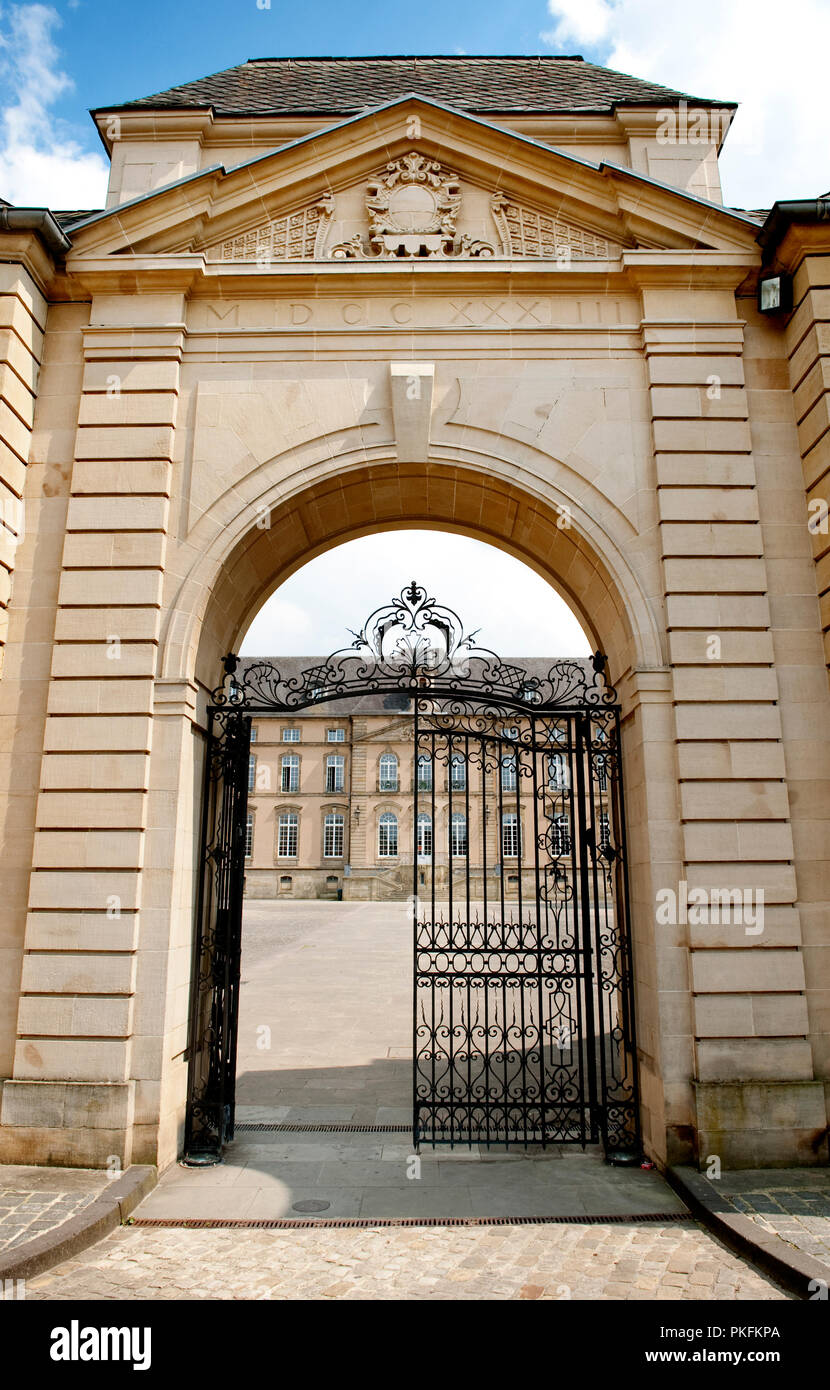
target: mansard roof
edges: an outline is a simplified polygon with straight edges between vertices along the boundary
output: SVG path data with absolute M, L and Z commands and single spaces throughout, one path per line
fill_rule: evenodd
M 411 56 L 279 58 L 257 58 L 220 72 L 126 103 L 97 110 L 212 108 L 217 116 L 255 116 L 349 115 L 415 92 L 429 99 L 477 114 L 509 113 L 546 114 L 573 113 L 606 114 L 623 105 L 674 105 L 683 99 L 702 106 L 734 107 L 736 103 L 698 97 L 587 62 L 580 56 Z

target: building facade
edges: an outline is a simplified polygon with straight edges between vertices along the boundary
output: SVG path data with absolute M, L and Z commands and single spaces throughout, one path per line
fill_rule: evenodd
M 326 704 L 294 717 L 266 716 L 252 720 L 246 820 L 245 891 L 246 897 L 384 901 L 420 897 L 480 905 L 520 898 L 534 898 L 534 787 L 509 743 L 512 731 L 519 735 L 522 720 L 504 728 L 505 746 L 484 769 L 460 747 L 445 759 L 415 745 L 412 701 L 402 696 L 366 696 Z M 569 870 L 575 835 L 567 792 L 572 773 L 567 752 L 553 744 L 542 771 L 553 803 L 553 850 Z M 601 846 L 611 841 L 611 808 L 598 800 L 595 810 Z M 277 663 L 283 674 L 315 666 L 321 658 L 289 658 Z M 530 658 L 509 659 L 530 674 L 543 675 L 549 664 Z M 607 789 L 600 770 L 597 795 Z
M 0 1160 L 15 1162 L 173 1161 L 181 1143 L 207 703 L 222 665 L 260 606 L 299 565 L 341 541 L 382 529 L 428 525 L 482 538 L 527 562 L 567 599 L 607 663 L 622 709 L 640 1091 L 645 1147 L 658 1162 L 718 1154 L 724 1163 L 826 1162 L 830 1074 L 828 550 L 830 224 L 827 199 L 777 204 L 768 217 L 723 206 L 717 159 L 734 106 L 658 87 L 570 58 L 264 60 L 93 114 L 113 167 L 106 209 L 74 214 L 0 206 L 0 602 L 6 615 L 3 678 Z M 692 896 L 730 888 L 764 896 L 763 931 L 691 917 Z M 345 835 L 346 794 L 320 789 L 320 810 L 344 808 Z

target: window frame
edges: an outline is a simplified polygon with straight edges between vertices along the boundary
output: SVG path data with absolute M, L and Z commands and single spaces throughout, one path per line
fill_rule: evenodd
M 416 855 L 419 862 L 432 862 L 434 843 L 432 816 L 426 812 L 419 812 L 417 817 L 416 834 Z M 422 840 L 422 826 L 425 832 Z
M 325 788 L 327 793 L 343 793 L 345 784 L 345 754 L 328 754 L 326 758 L 325 775 Z M 333 781 L 329 776 L 334 773 Z
M 450 859 L 468 859 L 468 839 L 467 816 L 462 812 L 453 812 L 450 820 L 449 829 Z M 456 828 L 459 822 L 463 825 L 463 850 L 457 849 L 455 844 Z
M 380 755 L 378 766 L 378 790 L 385 792 L 397 792 L 399 789 L 400 773 L 400 765 L 398 757 L 394 752 L 385 752 Z M 394 783 L 386 785 L 383 769 L 385 762 L 391 762 L 394 767 Z
M 383 859 L 399 858 L 399 831 L 398 816 L 392 812 L 382 812 L 378 822 L 377 847 L 377 858 Z M 382 849 L 382 833 L 386 833 L 387 845 L 389 841 L 389 830 L 394 830 L 394 850 Z
M 276 856 L 277 860 L 299 859 L 299 812 L 294 810 L 282 810 L 277 813 L 277 852 Z M 294 851 L 284 852 L 281 847 L 284 823 L 289 832 L 293 829 Z
M 295 753 L 289 754 L 285 753 L 281 755 L 280 768 L 280 789 L 283 794 L 300 792 L 300 755 Z M 290 775 L 286 783 L 286 771 Z
M 465 792 L 467 789 L 467 775 L 468 759 L 463 753 L 453 753 L 450 758 L 448 781 L 448 787 L 453 792 Z M 456 780 L 455 773 L 456 767 L 460 767 L 462 775 L 460 781 Z
M 518 814 L 514 812 L 503 812 L 501 820 L 501 860 L 512 859 L 519 861 L 521 857 L 521 834 Z M 510 851 L 506 847 L 506 833 L 509 828 L 512 834 L 511 842 L 516 847 Z
M 328 860 L 345 858 L 345 816 L 343 812 L 338 810 L 332 810 L 324 813 L 323 824 L 323 858 Z M 331 827 L 336 842 L 336 834 L 339 829 L 339 850 L 335 849 L 331 850 L 327 849 L 328 837 L 328 832 Z

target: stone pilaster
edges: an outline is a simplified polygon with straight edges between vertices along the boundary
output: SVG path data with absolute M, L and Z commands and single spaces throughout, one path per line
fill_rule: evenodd
M 145 862 L 156 665 L 172 475 L 173 442 L 183 333 L 181 296 L 153 304 L 156 318 L 172 327 L 146 328 L 132 323 L 132 300 L 109 296 L 93 304 L 91 324 L 84 334 L 84 371 L 56 617 L 13 1076 L 4 1086 L 0 1156 L 21 1158 L 28 1143 L 48 1144 L 55 1161 L 95 1165 L 116 1154 L 124 1165 L 131 1160 L 135 1104 L 136 1030 L 144 1026 L 136 1002 L 136 956 L 142 931 L 142 870 Z
M 684 322 L 681 302 L 656 285 L 644 290 L 645 320 L 642 327 L 652 413 L 660 537 L 673 698 L 682 832 L 682 878 L 661 886 L 677 895 L 676 916 L 656 927 L 688 952 L 697 1081 L 706 1084 L 705 1120 L 698 1133 L 701 1159 L 716 1152 L 726 1165 L 782 1161 L 821 1161 L 811 1144 L 825 1124 L 822 1086 L 813 1080 L 792 830 L 770 603 L 780 583 L 770 576 L 760 515 L 744 367 L 743 325 L 736 317 L 733 293 L 712 286 L 706 320 L 698 309 Z M 717 1083 L 725 1078 L 772 1083 L 763 1124 L 738 1125 L 732 1097 L 718 1124 Z M 713 910 L 713 893 L 741 891 L 748 919 Z M 798 1084 L 800 1120 L 795 1128 L 785 1118 L 789 1092 L 783 1082 Z M 763 893 L 763 918 L 756 914 Z

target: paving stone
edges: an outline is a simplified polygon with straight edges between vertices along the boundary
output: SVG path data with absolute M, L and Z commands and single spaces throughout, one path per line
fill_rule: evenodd
M 137 1297 L 304 1300 L 309 1299 L 519 1299 L 731 1299 L 785 1300 L 790 1296 L 698 1227 L 649 1226 L 638 1233 L 600 1226 L 585 1228 L 553 1225 L 534 1228 L 511 1226 L 499 1228 L 498 1241 L 487 1227 L 436 1227 L 413 1234 L 412 1228 L 315 1228 L 263 1231 L 244 1229 L 205 1230 L 123 1227 L 78 1257 L 27 1283 L 27 1298 L 113 1300 Z M 575 1262 L 575 1251 L 592 1242 L 595 1272 L 587 1279 Z M 688 1273 L 668 1270 L 681 1250 L 708 1268 Z M 645 1257 L 658 1274 L 644 1272 Z

